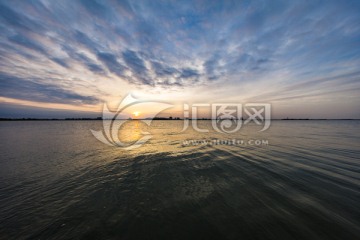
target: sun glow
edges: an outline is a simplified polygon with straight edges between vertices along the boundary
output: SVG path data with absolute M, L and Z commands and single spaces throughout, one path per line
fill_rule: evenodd
M 137 117 L 140 115 L 140 112 L 136 111 L 137 112 L 133 112 L 133 114 L 136 118 Z

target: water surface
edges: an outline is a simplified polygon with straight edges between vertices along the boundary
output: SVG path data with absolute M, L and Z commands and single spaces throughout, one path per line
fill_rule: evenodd
M 0 239 L 223 239 L 356 239 L 360 234 L 360 121 L 273 121 L 269 130 L 259 134 L 257 126 L 248 126 L 233 134 L 223 134 L 213 131 L 206 133 L 198 133 L 190 129 L 181 133 L 182 121 L 154 121 L 149 129 L 137 121 L 129 122 L 120 134 L 122 139 L 132 141 L 140 136 L 143 130 L 150 132 L 154 137 L 142 147 L 128 151 L 101 143 L 92 136 L 90 129 L 99 130 L 102 125 L 101 121 L 21 121 L 17 122 L 0 122 Z M 193 140 L 209 141 L 226 139 L 244 140 L 244 144 L 227 145 L 215 144 L 193 144 Z M 202 121 L 200 127 L 211 129 L 209 121 Z M 265 144 L 249 145 L 249 140 L 260 140 Z

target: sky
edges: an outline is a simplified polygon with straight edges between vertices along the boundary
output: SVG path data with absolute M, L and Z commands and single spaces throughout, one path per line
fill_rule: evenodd
M 360 118 L 360 1 L 276 1 L 158 1 L 72 0 L 50 1 L 41 0 L 17 1 L 0 0 L 0 117 L 100 117 L 104 102 L 114 109 L 130 93 L 139 99 L 172 103 L 174 107 L 162 113 L 181 117 L 183 103 L 271 103 L 273 118 Z M 144 113 L 148 109 L 137 109 Z

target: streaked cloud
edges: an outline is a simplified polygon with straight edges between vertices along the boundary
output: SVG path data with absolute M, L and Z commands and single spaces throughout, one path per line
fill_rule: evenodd
M 167 96 L 175 92 L 184 93 L 177 101 L 200 101 L 207 102 L 215 100 L 234 101 L 271 101 L 275 104 L 291 100 L 306 104 L 322 98 L 324 106 L 336 100 L 359 109 L 360 95 L 358 91 L 351 91 L 360 87 L 358 67 L 360 63 L 360 1 L 313 1 L 309 2 L 295 1 L 147 1 L 98 1 L 94 0 L 78 1 L 49 1 L 45 0 L 23 1 L 10 1 L 0 0 L 0 96 L 29 101 L 80 105 L 85 104 L 94 104 L 114 98 L 118 98 L 133 90 Z

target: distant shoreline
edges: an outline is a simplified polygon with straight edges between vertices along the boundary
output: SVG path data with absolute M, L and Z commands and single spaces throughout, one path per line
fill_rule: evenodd
M 0 118 L 0 121 L 100 121 L 104 120 L 109 121 L 112 119 L 92 118 L 63 118 L 65 119 L 57 118 Z M 273 121 L 315 121 L 313 120 L 320 121 L 343 120 L 360 120 L 360 119 L 314 119 L 308 118 L 304 119 L 300 118 L 285 118 L 283 119 L 270 119 Z M 174 121 L 185 120 L 185 119 L 179 118 L 160 118 L 148 119 L 144 118 L 146 119 L 117 119 L 120 120 L 132 120 L 136 121 L 141 120 L 159 120 Z M 197 120 L 206 121 L 215 120 L 217 119 L 200 118 L 198 119 L 186 119 L 187 120 Z M 232 120 L 244 121 L 247 119 L 233 119 Z

